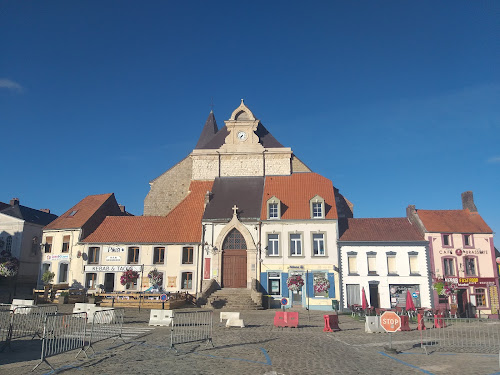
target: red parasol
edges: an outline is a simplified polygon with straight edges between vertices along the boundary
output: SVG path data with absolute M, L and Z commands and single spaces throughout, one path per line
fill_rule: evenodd
M 414 304 L 413 299 L 411 295 L 410 290 L 407 290 L 406 303 L 406 311 L 415 311 L 416 309 Z
M 362 289 L 362 309 L 365 310 L 367 309 L 368 305 L 368 304 L 365 291 L 364 286 Z

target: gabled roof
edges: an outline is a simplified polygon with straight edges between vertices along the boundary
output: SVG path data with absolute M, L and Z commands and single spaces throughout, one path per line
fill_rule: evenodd
M 0 211 L 10 206 L 10 205 L 3 202 L 0 202 Z
M 259 143 L 265 148 L 283 148 L 284 146 L 273 137 L 271 133 L 259 122 L 257 129 L 255 133 L 259 138 Z M 225 142 L 225 140 L 229 133 L 226 126 L 222 127 L 209 142 L 203 146 L 203 149 L 219 149 Z
M 86 197 L 51 223 L 44 228 L 49 230 L 56 229 L 73 229 L 80 228 L 89 221 L 99 208 L 105 204 L 109 199 L 116 201 L 113 192 L 109 194 L 91 195 Z
M 316 173 L 297 173 L 286 176 L 267 176 L 265 180 L 264 194 L 262 200 L 261 219 L 266 221 L 267 215 L 267 200 L 275 195 L 281 202 L 281 219 L 311 219 L 310 204 L 310 200 L 317 195 L 325 200 L 325 219 L 337 219 L 337 212 L 333 185 L 332 181 Z
M 152 216 L 138 216 L 134 217 L 120 216 L 110 216 L 106 217 L 99 227 L 91 234 L 82 241 L 86 243 L 129 243 L 133 244 L 146 243 L 157 243 L 161 244 L 176 243 L 197 243 L 201 242 L 202 229 L 201 220 L 204 208 L 204 200 L 206 192 L 212 189 L 212 181 L 192 181 L 190 187 L 190 192 L 184 200 L 169 213 L 166 217 Z
M 347 228 L 338 241 L 352 241 L 375 242 L 404 242 L 425 241 L 423 235 L 419 232 L 417 228 L 412 225 L 406 217 L 401 218 L 349 218 L 347 221 Z
M 219 177 L 214 180 L 212 192 L 212 198 L 207 205 L 203 218 L 204 220 L 219 219 L 231 219 L 233 215 L 232 207 L 235 205 L 239 208 L 237 212 L 240 219 L 259 219 L 264 183 L 264 177 Z
M 0 213 L 23 220 L 27 222 L 39 225 L 44 226 L 52 222 L 57 219 L 57 215 L 52 214 L 21 205 L 15 204 L 17 205 L 7 205 L 2 209 L 1 209 Z
M 208 117 L 200 135 L 200 137 L 195 148 L 196 149 L 200 149 L 204 148 L 203 146 L 209 142 L 214 136 L 218 131 L 218 127 L 212 110 Z
M 480 215 L 476 212 L 472 212 L 467 209 L 457 210 L 422 210 L 418 209 L 417 214 L 428 232 L 435 233 L 493 233 L 492 229 L 487 225 Z

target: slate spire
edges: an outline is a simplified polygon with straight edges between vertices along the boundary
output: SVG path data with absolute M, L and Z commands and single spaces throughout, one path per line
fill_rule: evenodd
M 201 134 L 197 143 L 195 149 L 203 149 L 203 148 L 214 136 L 218 131 L 218 127 L 212 110 L 211 110 L 209 115 L 203 128 Z

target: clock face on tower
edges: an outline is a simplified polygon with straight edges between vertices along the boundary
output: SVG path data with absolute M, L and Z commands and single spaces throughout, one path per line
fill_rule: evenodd
M 239 131 L 237 134 L 237 138 L 241 141 L 245 140 L 247 138 L 247 134 L 243 131 Z

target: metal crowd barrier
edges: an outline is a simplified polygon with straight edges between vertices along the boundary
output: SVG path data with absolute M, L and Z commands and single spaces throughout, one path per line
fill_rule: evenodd
M 428 355 L 427 348 L 431 348 L 435 351 L 441 351 L 471 353 L 499 353 L 500 349 L 500 322 L 496 320 L 466 318 L 468 319 L 458 318 L 424 317 L 419 324 L 425 324 L 425 330 L 421 330 L 421 346 Z
M 124 308 L 110 308 L 108 309 L 92 311 L 93 316 L 89 344 L 85 351 L 85 352 L 91 349 L 94 353 L 93 345 L 94 343 L 112 338 L 121 339 L 125 342 L 125 341 L 122 335 L 122 330 L 124 318 Z
M 80 349 L 76 357 L 84 350 L 87 314 L 85 311 L 80 313 L 68 314 L 57 313 L 45 315 L 42 341 L 41 358 L 39 363 L 31 370 L 34 371 L 38 366 L 44 362 L 54 371 L 55 370 L 46 358 L 59 354 L 73 350 Z
M 213 346 L 212 336 L 213 334 L 213 311 L 195 311 L 193 312 L 175 312 L 172 319 L 171 340 L 169 351 L 173 349 L 178 352 L 174 345 L 199 341 L 204 341 L 208 344 L 209 342 Z
M 18 305 L 14 308 L 12 316 L 11 333 L 11 340 L 28 336 L 32 336 L 32 340 L 36 336 L 41 338 L 43 333 L 43 327 L 44 319 L 47 314 L 52 314 L 57 312 L 57 305 L 27 306 Z
M 11 318 L 11 312 L 9 304 L 0 304 L 0 352 L 4 350 L 4 349 L 8 344 L 10 334 Z

